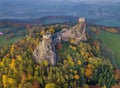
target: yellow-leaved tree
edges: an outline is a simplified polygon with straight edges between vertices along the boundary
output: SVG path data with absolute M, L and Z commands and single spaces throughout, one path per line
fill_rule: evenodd
M 16 67 L 16 60 L 14 59 L 12 59 L 11 63 L 9 65 L 11 69 L 15 72 L 17 72 Z
M 50 33 L 54 33 L 55 31 L 52 25 L 49 30 Z
M 45 31 L 44 30 L 40 32 L 41 35 L 45 34 Z
M 10 52 L 10 53 L 13 58 L 14 49 L 15 45 L 13 44 L 12 44 Z
M 45 86 L 45 88 L 57 88 L 55 83 L 47 83 Z
M 88 68 L 85 70 L 85 76 L 88 78 L 90 78 L 93 72 L 93 70 Z
M 2 80 L 4 88 L 6 88 L 8 84 L 8 80 L 7 75 L 3 75 L 2 78 Z

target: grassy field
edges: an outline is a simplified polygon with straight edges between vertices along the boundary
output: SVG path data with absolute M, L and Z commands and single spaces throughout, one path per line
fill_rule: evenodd
M 114 52 L 116 64 L 117 64 L 120 69 L 120 34 L 114 34 L 106 32 L 104 32 L 102 31 L 98 37 L 105 43 L 103 44 L 105 44 L 109 47 L 110 47 L 113 52 Z
M 0 47 L 3 47 L 1 46 L 11 44 L 17 41 L 23 37 L 24 36 L 15 36 L 15 37 L 8 40 L 6 40 L 5 35 L 4 36 L 0 36 Z
M 12 44 L 13 43 L 24 37 L 24 35 L 20 35 L 19 32 L 20 31 L 26 32 L 25 31 L 25 29 L 14 28 L 10 28 L 6 27 L 7 28 L 0 28 L 0 31 L 4 32 L 5 31 L 9 31 L 10 33 L 14 33 L 16 35 L 14 37 L 7 40 L 7 38 L 6 40 L 7 34 L 1 35 L 0 38 L 0 47 L 2 47 L 4 45 Z

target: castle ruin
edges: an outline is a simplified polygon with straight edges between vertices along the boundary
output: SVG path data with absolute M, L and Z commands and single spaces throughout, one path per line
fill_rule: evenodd
M 51 65 L 55 65 L 56 63 L 56 57 L 55 46 L 56 44 L 61 42 L 61 40 L 66 41 L 70 41 L 68 40 L 73 39 L 75 41 L 74 44 L 79 44 L 80 41 L 86 41 L 86 35 L 85 31 L 86 27 L 85 22 L 85 18 L 79 18 L 78 24 L 73 27 L 69 29 L 63 29 L 62 32 L 56 33 L 55 33 L 56 38 L 52 40 L 52 37 L 54 34 L 52 36 L 51 33 L 45 33 L 43 36 L 42 40 L 36 48 L 33 53 L 33 57 L 36 62 L 36 63 L 40 63 L 44 60 L 48 60 Z
M 62 33 L 62 39 L 66 41 L 69 41 L 71 39 L 75 41 L 74 44 L 77 44 L 81 41 L 86 41 L 86 31 L 85 33 L 86 27 L 85 22 L 85 18 L 79 18 L 78 24 L 67 30 L 66 32 Z

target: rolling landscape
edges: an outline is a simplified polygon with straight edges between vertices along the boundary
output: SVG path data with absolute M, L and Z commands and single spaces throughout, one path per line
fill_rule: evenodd
M 1 0 L 0 3 L 0 88 L 120 88 L 120 12 L 119 6 L 120 2 L 119 0 L 114 1 L 112 0 L 90 0 L 92 1 L 84 0 L 67 0 L 65 1 L 61 0 L 55 1 L 57 0 L 31 0 L 27 1 L 23 0 Z

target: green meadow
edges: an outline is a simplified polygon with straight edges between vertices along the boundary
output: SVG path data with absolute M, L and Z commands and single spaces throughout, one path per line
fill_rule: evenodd
M 114 54 L 114 58 L 116 63 L 119 68 L 120 68 L 120 34 L 115 34 L 102 31 L 101 32 L 98 37 L 102 40 L 102 42 L 106 45 L 112 50 Z
M 11 44 L 17 41 L 23 37 L 21 36 L 15 36 L 15 37 L 8 40 L 4 37 L 7 35 L 3 35 L 5 36 L 0 36 L 0 47 L 3 47 L 1 46 Z
M 5 32 L 5 31 L 10 32 L 8 33 L 3 35 L 0 35 L 0 47 L 2 47 L 4 45 L 8 45 L 13 43 L 24 37 L 24 35 L 20 35 L 19 32 L 22 31 L 24 32 L 22 33 L 25 33 L 25 29 L 13 28 L 5 27 L 7 28 L 0 28 L 0 31 Z M 14 33 L 14 37 L 13 37 L 9 39 L 7 39 L 8 34 L 10 33 Z

